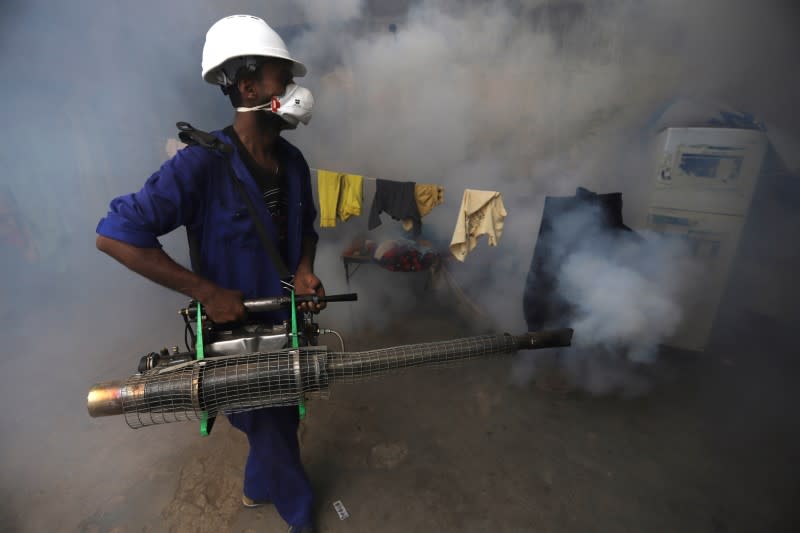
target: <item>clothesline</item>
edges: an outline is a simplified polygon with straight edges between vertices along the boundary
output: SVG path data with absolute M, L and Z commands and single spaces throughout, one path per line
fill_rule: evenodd
M 363 176 L 361 177 L 365 180 L 376 181 L 377 179 L 378 178 L 366 177 L 368 176 Z M 328 170 L 326 169 L 320 169 L 312 167 L 310 167 L 310 170 L 314 172 L 316 172 L 320 170 Z
M 496 246 L 502 233 L 506 213 L 500 192 L 465 189 L 450 249 L 455 258 L 462 261 L 475 246 L 478 235 L 487 235 L 488 246 Z M 402 220 L 405 231 L 413 230 L 415 237 L 420 234 L 420 219 L 443 201 L 444 188 L 438 185 L 382 180 L 382 186 L 377 188 L 370 213 L 368 229 L 373 229 L 381 224 L 379 215 L 384 211 L 396 220 Z M 337 217 L 345 223 L 350 217 L 361 215 L 362 198 L 361 181 L 355 180 L 357 192 L 347 181 L 360 177 L 369 180 L 377 179 L 315 168 L 309 168 L 318 173 L 319 181 L 318 191 L 320 210 L 320 228 L 335 227 Z M 331 179 L 324 182 L 320 171 L 329 172 L 334 179 L 339 174 L 347 176 L 347 180 Z

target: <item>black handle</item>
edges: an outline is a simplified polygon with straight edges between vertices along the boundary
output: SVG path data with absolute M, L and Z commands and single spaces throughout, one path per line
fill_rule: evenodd
M 358 297 L 357 293 L 344 293 L 346 294 L 328 295 L 321 297 L 310 297 L 313 298 L 317 298 L 317 302 L 336 302 L 353 301 L 357 301 Z M 302 295 L 304 296 L 296 296 L 295 299 L 303 298 L 305 299 L 301 301 L 311 301 L 304 298 L 309 298 L 309 296 Z
M 242 302 L 248 312 L 266 312 L 272 311 L 291 306 L 291 298 L 286 296 L 247 300 Z M 345 293 L 347 294 L 328 295 L 320 297 L 313 295 L 296 295 L 295 300 L 296 304 L 311 302 L 316 303 L 341 302 L 348 301 L 357 301 L 357 293 Z M 192 301 L 188 307 L 180 310 L 179 313 L 190 318 L 196 318 L 196 301 Z

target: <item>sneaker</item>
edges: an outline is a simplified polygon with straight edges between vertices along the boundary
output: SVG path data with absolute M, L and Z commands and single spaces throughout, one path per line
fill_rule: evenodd
M 306 525 L 302 526 L 290 526 L 287 533 L 315 533 L 315 529 L 310 525 Z
M 250 498 L 243 493 L 242 496 L 242 502 L 245 508 L 254 508 L 263 506 L 268 504 L 271 502 L 268 500 L 255 500 Z

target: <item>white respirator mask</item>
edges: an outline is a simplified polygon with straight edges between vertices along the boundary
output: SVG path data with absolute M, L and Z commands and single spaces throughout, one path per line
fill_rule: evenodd
M 275 96 L 267 103 L 253 107 L 237 107 L 235 111 L 240 112 L 261 111 L 273 113 L 279 116 L 288 124 L 288 129 L 295 129 L 299 123 L 308 124 L 311 118 L 314 99 L 309 89 L 292 83 L 287 85 L 284 95 L 279 97 Z

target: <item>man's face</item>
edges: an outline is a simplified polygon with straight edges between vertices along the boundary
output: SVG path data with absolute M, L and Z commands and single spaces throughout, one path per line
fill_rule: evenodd
M 264 61 L 260 66 L 257 72 L 257 84 L 260 103 L 265 103 L 271 100 L 272 96 L 282 96 L 286 91 L 286 86 L 294 80 L 291 71 L 292 67 L 292 63 L 286 60 L 270 58 Z

